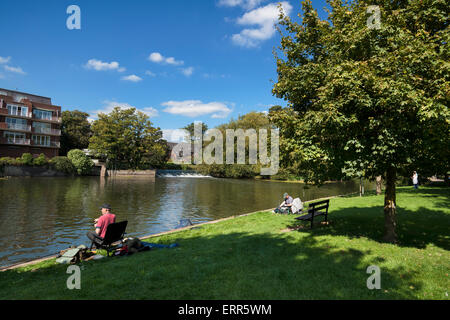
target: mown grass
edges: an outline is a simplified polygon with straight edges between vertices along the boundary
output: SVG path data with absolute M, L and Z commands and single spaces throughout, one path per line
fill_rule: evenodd
M 67 265 L 56 265 L 54 260 L 20 269 L 0 272 L 0 299 L 262 299 L 449 299 L 450 287 L 449 273 L 450 269 L 450 189 L 429 187 L 415 191 L 410 188 L 399 188 L 397 197 L 399 246 L 381 242 L 384 221 L 382 196 L 344 197 L 332 199 L 330 206 L 330 225 L 317 225 L 312 231 L 308 228 L 286 232 L 287 228 L 294 225 L 292 216 L 263 212 L 150 239 L 154 243 L 178 243 L 180 247 L 169 249 L 156 249 L 126 257 L 117 257 L 81 263 L 81 290 L 67 290 Z M 378 265 L 381 270 L 381 290 L 369 290 L 365 284 L 369 275 L 366 271 L 369 265 Z

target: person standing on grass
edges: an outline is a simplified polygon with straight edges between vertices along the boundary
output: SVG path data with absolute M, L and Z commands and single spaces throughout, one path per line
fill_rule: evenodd
M 115 223 L 115 220 L 116 216 L 115 215 L 111 213 L 111 207 L 109 204 L 105 204 L 101 206 L 102 217 L 101 215 L 98 219 L 94 219 L 95 227 L 95 232 L 90 231 L 87 233 L 87 237 L 96 244 L 100 244 L 105 236 L 108 225 L 112 223 Z
M 418 175 L 416 171 L 414 171 L 413 174 L 412 178 L 411 176 L 413 182 L 414 188 L 414 189 L 418 189 Z

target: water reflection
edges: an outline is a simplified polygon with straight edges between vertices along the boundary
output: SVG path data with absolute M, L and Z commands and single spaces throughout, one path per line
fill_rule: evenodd
M 169 178 L 117 177 L 113 178 L 79 177 L 77 178 L 11 178 L 7 180 L 0 180 L 0 265 L 7 265 L 37 257 L 53 254 L 71 245 L 90 244 L 85 235 L 87 231 L 93 230 L 93 220 L 100 215 L 99 206 L 104 203 L 110 203 L 119 221 L 128 220 L 127 234 L 138 237 L 175 228 L 181 219 L 189 219 L 194 223 L 198 223 L 277 206 L 282 200 L 282 194 L 286 192 L 305 201 L 322 197 L 359 191 L 359 185 L 355 181 L 327 184 L 321 187 L 306 187 L 302 184 L 292 183 L 206 178 Z M 374 189 L 374 184 L 367 183 L 366 190 Z

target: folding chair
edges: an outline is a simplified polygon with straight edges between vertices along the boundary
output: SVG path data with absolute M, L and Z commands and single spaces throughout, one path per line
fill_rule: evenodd
M 115 243 L 120 241 L 120 244 L 123 244 L 123 240 L 128 221 L 121 221 L 123 222 L 113 223 L 108 225 L 106 231 L 105 236 L 102 240 L 96 239 L 98 241 L 92 241 L 90 248 L 90 251 L 94 245 L 99 249 L 104 249 L 107 251 L 107 255 L 109 258 L 109 253 L 119 245 L 114 245 Z

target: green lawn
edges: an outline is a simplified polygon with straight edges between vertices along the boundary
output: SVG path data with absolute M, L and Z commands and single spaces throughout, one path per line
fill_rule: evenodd
M 259 299 L 449 299 L 450 289 L 450 189 L 442 188 L 423 187 L 416 191 L 410 187 L 398 188 L 397 202 L 399 246 L 381 243 L 384 220 L 383 213 L 383 196 L 343 197 L 332 199 L 330 205 L 330 226 L 318 225 L 311 232 L 309 228 L 286 232 L 286 228 L 293 225 L 293 216 L 279 215 L 263 212 L 150 239 L 154 243 L 178 243 L 180 247 L 171 249 L 156 249 L 126 257 L 117 257 L 81 263 L 81 290 L 67 290 L 66 285 L 66 265 L 57 265 L 53 260 L 23 269 L 0 272 L 0 299 Z M 381 270 L 381 290 L 369 290 L 365 284 L 369 275 L 365 272 L 369 265 L 378 265 Z

